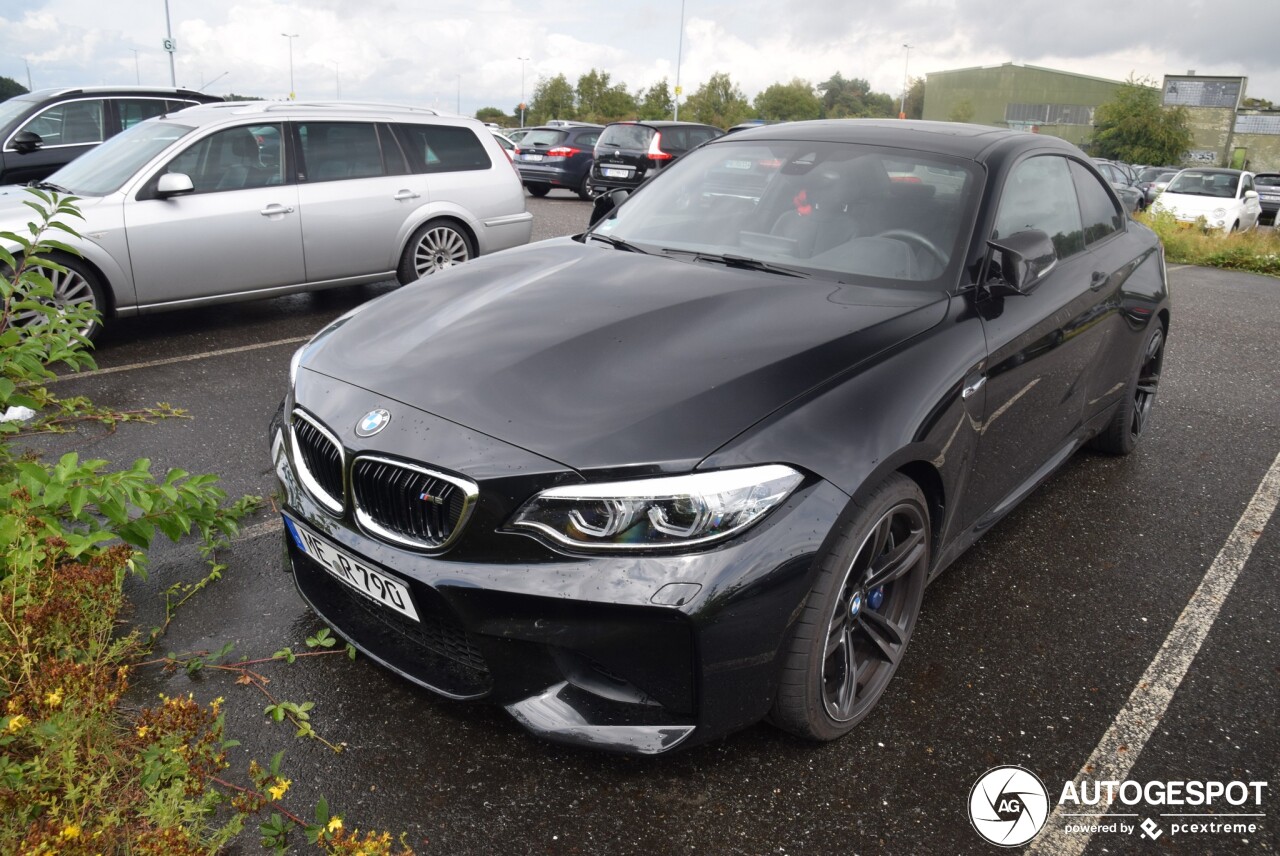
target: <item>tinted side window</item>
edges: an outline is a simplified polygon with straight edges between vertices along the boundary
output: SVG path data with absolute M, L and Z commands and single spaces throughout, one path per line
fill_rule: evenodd
M 585 148 L 594 148 L 600 138 L 600 131 L 592 132 L 580 135 L 575 142 L 577 146 Z
M 1040 156 L 1030 158 L 1017 165 L 1010 174 L 1002 191 L 993 238 L 1006 237 L 1023 230 L 1038 229 L 1049 235 L 1060 258 L 1064 258 L 1084 249 L 1083 230 L 1074 186 L 1066 159 L 1058 156 Z
M 127 129 L 146 119 L 169 112 L 169 102 L 161 99 L 127 98 L 114 99 L 117 109 L 120 126 L 119 130 Z
M 1095 176 L 1084 166 L 1076 162 L 1071 162 L 1070 166 L 1078 191 L 1084 229 L 1084 237 L 1087 244 L 1091 244 L 1123 228 L 1124 216 L 1122 210 L 1117 207 L 1111 196 Z
M 277 124 L 269 125 L 241 126 L 220 131 L 197 142 L 176 156 L 166 167 L 166 172 L 187 174 L 191 179 L 196 193 L 203 193 L 279 185 L 285 180 L 278 142 L 282 128 Z
M 462 127 L 440 125 L 403 123 L 396 126 L 409 159 L 410 167 L 414 172 L 441 172 L 489 169 L 492 165 L 488 152 L 472 130 Z
M 70 145 L 98 143 L 104 139 L 104 105 L 101 99 L 68 102 L 51 107 L 31 119 L 23 128 L 38 134 L 43 140 L 45 146 Z
M 302 170 L 310 183 L 382 176 L 385 172 L 376 128 L 373 123 L 355 122 L 301 122 L 296 124 L 302 156 Z

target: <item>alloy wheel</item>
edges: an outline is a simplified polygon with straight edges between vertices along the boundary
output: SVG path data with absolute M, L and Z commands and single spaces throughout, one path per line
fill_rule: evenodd
M 822 667 L 822 700 L 829 717 L 836 722 L 846 722 L 860 717 L 880 696 L 901 659 L 914 626 L 923 593 L 926 526 L 922 510 L 914 503 L 902 502 L 887 511 L 872 528 L 848 570 L 828 623 Z
M 414 254 L 414 270 L 419 278 L 439 271 L 465 261 L 470 257 L 469 247 L 464 237 L 455 229 L 448 226 L 437 226 L 426 231 L 419 241 Z
M 1143 358 L 1134 392 L 1134 403 L 1131 433 L 1135 438 L 1140 436 L 1147 422 L 1155 400 L 1159 382 L 1163 356 L 1163 332 L 1157 329 L 1152 335 Z

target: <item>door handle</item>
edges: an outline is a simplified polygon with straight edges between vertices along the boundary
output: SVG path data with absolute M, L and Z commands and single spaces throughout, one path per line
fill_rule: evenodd
M 987 379 L 985 375 L 981 375 L 975 378 L 970 378 L 966 380 L 961 392 L 962 398 L 966 400 L 970 398 L 980 390 L 985 383 Z
M 419 198 L 420 194 L 407 189 L 403 189 L 395 194 L 394 199 L 398 201 L 402 201 Z
M 270 204 L 259 212 L 264 216 L 281 215 L 294 212 L 292 206 L 287 207 L 278 204 Z
M 1107 273 L 1100 271 L 1095 271 L 1092 275 L 1090 282 L 1090 289 L 1095 291 L 1101 288 L 1109 281 L 1109 277 Z

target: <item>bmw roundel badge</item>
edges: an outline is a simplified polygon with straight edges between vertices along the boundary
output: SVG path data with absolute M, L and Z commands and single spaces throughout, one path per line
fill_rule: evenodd
M 376 409 L 367 413 L 357 422 L 355 430 L 356 435 L 362 437 L 372 436 L 380 432 L 389 422 L 392 416 L 386 409 Z

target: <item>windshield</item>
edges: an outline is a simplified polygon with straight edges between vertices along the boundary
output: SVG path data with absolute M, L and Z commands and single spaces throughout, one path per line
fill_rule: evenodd
M 1155 181 L 1162 175 L 1171 171 L 1165 167 L 1149 167 L 1141 171 L 1137 180 L 1141 182 L 1151 182 Z
M 1171 193 L 1222 198 L 1235 198 L 1240 175 L 1236 173 L 1218 172 L 1199 170 L 1184 170 L 1166 187 L 1166 192 Z
M 103 196 L 117 190 L 140 169 L 174 142 L 192 131 L 192 127 L 168 122 L 144 121 L 121 133 L 63 167 L 48 178 L 48 182 L 59 185 L 78 196 Z
M 976 165 L 930 153 L 829 142 L 776 141 L 712 143 L 685 156 L 594 229 L 594 233 L 622 241 L 642 251 L 699 261 L 726 261 L 738 267 L 745 259 L 840 282 L 870 276 L 902 282 L 931 282 L 942 276 L 960 256 L 970 232 L 980 180 Z

